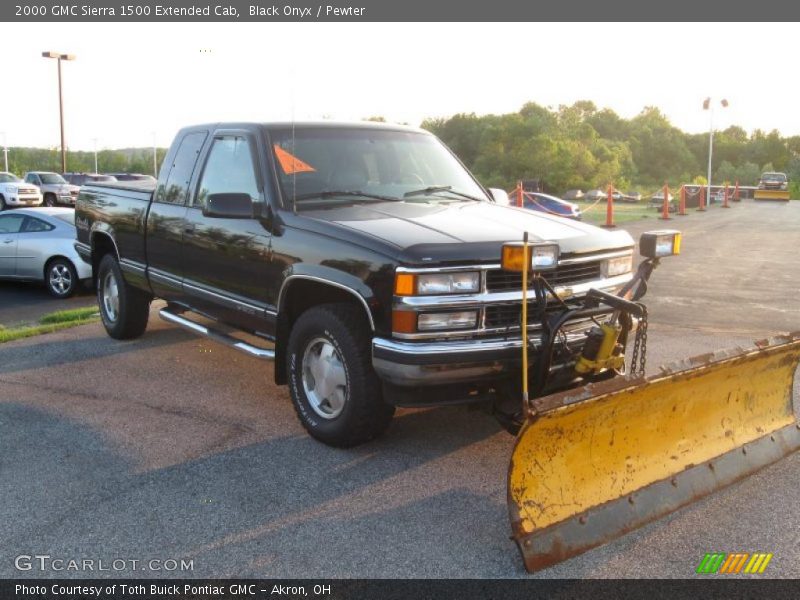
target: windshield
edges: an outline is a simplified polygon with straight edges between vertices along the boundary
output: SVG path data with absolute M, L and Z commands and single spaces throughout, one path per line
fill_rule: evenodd
M 14 175 L 10 173 L 0 173 L 0 183 L 18 182 L 20 179 Z
M 67 183 L 65 179 L 62 176 L 55 173 L 40 173 L 39 175 L 41 180 L 43 184 L 60 184 Z
M 333 204 L 374 200 L 393 201 L 427 201 L 466 201 L 470 199 L 488 200 L 480 187 L 452 154 L 434 137 L 423 133 L 362 128 L 321 128 L 273 131 L 272 134 L 273 150 L 280 182 L 284 196 L 299 208 L 306 202 Z M 340 196 L 335 192 L 350 192 Z
M 762 180 L 766 181 L 785 182 L 787 178 L 785 174 L 781 173 L 764 173 L 761 177 Z

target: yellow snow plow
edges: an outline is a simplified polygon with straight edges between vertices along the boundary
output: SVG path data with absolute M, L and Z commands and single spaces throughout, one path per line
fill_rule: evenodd
M 605 543 L 738 480 L 800 448 L 800 426 L 796 422 L 792 404 L 793 379 L 800 359 L 800 332 L 759 342 L 751 349 L 738 348 L 692 358 L 662 368 L 658 375 L 645 377 L 643 368 L 646 349 L 646 308 L 636 301 L 643 296 L 647 280 L 661 257 L 678 253 L 681 235 L 671 231 L 645 233 L 639 245 L 646 257 L 633 281 L 615 296 L 590 292 L 584 310 L 613 309 L 584 344 L 575 361 L 575 372 L 592 383 L 528 400 L 527 385 L 548 372 L 541 364 L 527 365 L 527 356 L 523 356 L 523 418 L 511 459 L 508 477 L 508 505 L 513 535 L 528 571 L 541 569 Z M 622 372 L 627 337 L 633 319 L 638 320 L 631 374 L 612 377 Z M 546 272 L 536 272 L 534 257 L 531 278 L 546 281 Z M 527 241 L 523 243 L 523 260 L 515 264 L 529 264 Z M 504 250 L 503 265 L 514 270 L 514 262 L 506 259 Z
M 790 200 L 790 193 L 788 189 L 788 179 L 785 173 L 775 172 L 764 172 L 761 176 L 758 186 L 754 193 L 754 200 L 779 200 L 786 201 Z
M 754 193 L 754 200 L 781 200 L 786 201 L 790 200 L 790 192 L 787 190 L 775 189 L 757 188 Z

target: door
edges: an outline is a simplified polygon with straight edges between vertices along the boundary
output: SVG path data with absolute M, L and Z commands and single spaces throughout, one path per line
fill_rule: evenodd
M 212 194 L 232 193 L 249 195 L 254 204 L 254 214 L 261 214 L 265 197 L 263 184 L 258 174 L 256 158 L 258 151 L 255 139 L 247 132 L 228 132 L 214 136 L 194 195 L 194 199 L 186 214 L 186 226 L 183 239 L 184 292 L 194 306 L 224 321 L 261 332 L 267 304 L 266 296 L 271 236 L 265 222 L 258 218 L 218 218 L 205 216 L 203 212 L 208 196 Z
M 189 185 L 201 150 L 208 134 L 204 131 L 194 131 L 185 134 L 178 144 L 166 177 L 159 181 L 147 218 L 146 254 L 149 280 L 155 294 L 168 300 L 178 300 L 182 295 L 183 264 L 182 255 L 182 245 Z M 144 268 L 144 265 L 131 265 L 131 268 Z
M 39 218 L 28 216 L 23 224 L 18 237 L 17 248 L 16 275 L 22 278 L 43 279 L 44 267 L 47 260 L 58 251 L 54 246 L 57 240 L 54 236 L 55 227 Z
M 12 277 L 16 275 L 16 256 L 19 233 L 26 216 L 19 214 L 7 214 L 5 215 L 0 215 L 0 277 Z

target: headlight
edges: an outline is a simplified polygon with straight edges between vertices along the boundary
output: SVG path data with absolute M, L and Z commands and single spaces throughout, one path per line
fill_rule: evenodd
M 477 322 L 477 311 L 463 311 L 459 312 L 435 313 L 419 313 L 417 326 L 419 331 L 445 330 L 462 329 L 470 329 L 475 327 Z
M 413 274 L 407 273 L 398 273 L 395 282 L 395 294 L 400 295 L 438 295 L 476 293 L 480 291 L 480 273 L 476 271 L 470 272 L 434 273 Z
M 632 270 L 632 254 L 620 257 L 608 259 L 602 262 L 602 273 L 603 277 L 608 278 L 613 277 L 627 273 Z

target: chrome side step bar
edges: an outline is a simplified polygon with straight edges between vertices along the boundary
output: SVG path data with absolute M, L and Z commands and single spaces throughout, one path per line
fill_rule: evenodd
M 271 349 L 262 348 L 252 345 L 221 332 L 192 321 L 172 312 L 165 308 L 159 310 L 159 315 L 163 320 L 177 325 L 193 333 L 203 336 L 237 350 L 259 359 L 272 361 L 275 357 L 275 351 Z

